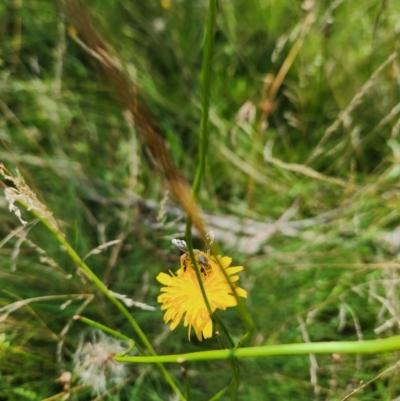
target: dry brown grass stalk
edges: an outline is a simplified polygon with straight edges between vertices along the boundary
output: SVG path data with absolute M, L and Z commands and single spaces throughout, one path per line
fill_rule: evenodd
M 138 94 L 137 89 L 124 70 L 123 63 L 115 54 L 110 44 L 100 35 L 90 14 L 88 9 L 81 0 L 65 0 L 63 3 L 68 17 L 79 35 L 79 39 L 75 33 L 71 35 L 94 59 L 98 64 L 111 86 L 119 97 L 124 108 L 131 116 L 139 132 L 142 136 L 159 170 L 163 172 L 169 187 L 176 199 L 191 218 L 194 224 L 205 240 L 206 230 L 200 215 L 200 210 L 192 195 L 188 184 L 179 173 L 166 147 L 162 132 L 152 121 L 152 116 L 150 111 Z

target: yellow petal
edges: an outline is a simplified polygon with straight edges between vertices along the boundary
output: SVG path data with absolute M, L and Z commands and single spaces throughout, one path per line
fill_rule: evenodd
M 247 298 L 247 291 L 246 291 L 243 289 L 239 287 L 237 287 L 236 286 L 235 291 L 237 295 L 242 297 Z
M 234 267 L 226 268 L 226 271 L 228 275 L 232 275 L 237 273 L 243 270 L 244 269 L 243 266 L 238 266 Z
M 202 342 L 202 338 L 201 331 L 197 329 L 194 327 L 193 327 L 195 331 L 197 337 L 200 342 Z
M 156 280 L 160 282 L 160 283 L 168 286 L 171 285 L 173 277 L 165 273 L 159 273 L 156 278 Z
M 232 258 L 227 256 L 221 257 L 220 256 L 218 257 L 223 268 L 227 268 L 231 263 L 232 262 Z
M 237 305 L 237 303 L 236 298 L 232 295 L 227 295 L 224 300 L 224 304 L 225 308 L 223 309 L 226 309 L 226 307 L 232 307 Z
M 171 331 L 175 329 L 180 322 L 182 317 L 182 313 L 178 313 L 173 320 L 173 321 L 170 326 L 170 329 Z
M 211 318 L 208 323 L 206 325 L 203 330 L 203 335 L 205 339 L 213 337 L 212 336 L 212 323 Z

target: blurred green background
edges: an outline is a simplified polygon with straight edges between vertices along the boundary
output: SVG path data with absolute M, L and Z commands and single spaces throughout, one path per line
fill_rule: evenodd
M 210 141 L 206 176 L 199 199 L 208 227 L 214 231 L 224 253 L 233 257 L 233 265 L 245 266 L 240 283 L 249 293 L 248 306 L 257 326 L 252 345 L 289 342 L 372 339 L 397 334 L 400 322 L 399 264 L 400 240 L 400 65 L 399 60 L 400 2 L 392 0 L 327 1 L 261 0 L 219 1 L 210 108 Z M 112 290 L 157 308 L 154 312 L 132 306 L 132 312 L 161 355 L 219 348 L 215 339 L 188 342 L 186 329 L 181 326 L 171 333 L 164 325 L 156 300 L 159 290 L 155 275 L 179 268 L 179 254 L 171 245 L 171 238 L 183 238 L 185 215 L 174 202 L 141 137 L 94 60 L 79 43 L 79 34 L 63 12 L 62 3 L 40 0 L 7 0 L 0 2 L 0 159 L 13 173 L 18 168 L 31 188 L 53 213 L 73 247 L 83 256 L 102 244 L 119 238 L 121 242 L 87 258 L 87 263 Z M 73 355 L 87 328 L 71 319 L 77 312 L 132 336 L 131 328 L 84 278 L 76 274 L 75 266 L 51 235 L 38 223 L 21 232 L 17 218 L 9 212 L 6 200 L 0 197 L 0 337 L 0 400 L 62 399 L 62 385 L 55 381 L 64 371 L 73 371 Z M 183 176 L 191 183 L 196 169 L 200 114 L 200 70 L 208 2 L 182 0 L 142 1 L 89 1 L 88 8 L 154 116 L 154 122 L 162 129 L 171 155 Z M 400 398 L 400 387 L 396 368 L 377 379 L 378 375 L 395 364 L 398 356 L 394 353 L 366 356 L 279 357 L 241 361 L 240 400 L 341 400 L 363 381 L 372 383 L 354 394 L 350 400 L 395 400 Z M 172 394 L 155 366 L 129 366 L 128 381 L 103 395 L 110 400 L 169 400 Z M 232 379 L 229 362 L 188 363 L 186 367 L 194 400 L 207 400 Z M 245 330 L 235 310 L 219 313 L 237 341 Z M 6 306 L 19 300 L 56 295 L 64 297 L 35 300 L 9 314 Z M 284 65 L 290 67 L 275 95 L 271 97 L 271 83 Z M 70 400 L 94 399 L 89 388 L 77 388 Z M 181 367 L 168 365 L 170 372 L 183 384 Z M 83 308 L 82 294 L 95 294 L 94 300 Z M 80 386 L 75 377 L 71 387 Z

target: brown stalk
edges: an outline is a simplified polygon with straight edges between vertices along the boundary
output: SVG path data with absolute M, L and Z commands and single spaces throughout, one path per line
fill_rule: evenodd
M 139 133 L 141 134 L 159 169 L 164 175 L 170 188 L 176 199 L 191 218 L 194 224 L 204 239 L 206 232 L 200 214 L 200 210 L 192 196 L 189 185 L 181 176 L 168 152 L 162 132 L 152 121 L 152 114 L 144 102 L 138 95 L 138 90 L 134 83 L 129 79 L 123 68 L 123 64 L 115 55 L 110 45 L 100 34 L 84 2 L 80 0 L 63 0 L 63 4 L 67 15 L 77 32 L 79 38 L 72 34 L 72 36 L 96 61 L 113 89 L 119 97 L 123 106 L 131 115 Z

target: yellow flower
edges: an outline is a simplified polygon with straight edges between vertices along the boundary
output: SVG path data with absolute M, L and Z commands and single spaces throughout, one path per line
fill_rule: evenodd
M 202 342 L 202 334 L 205 339 L 212 337 L 212 321 L 203 298 L 197 277 L 189 255 L 186 253 L 181 256 L 181 268 L 174 274 L 161 273 L 155 278 L 166 287 L 161 287 L 161 293 L 158 297 L 157 302 L 162 303 L 161 310 L 165 310 L 164 320 L 165 324 L 172 320 L 170 329 L 174 330 L 184 316 L 184 326 L 189 328 L 188 335 L 190 340 L 191 328 L 195 331 L 197 338 Z M 204 287 L 212 312 L 218 309 L 224 310 L 228 307 L 236 306 L 237 302 L 227 281 L 215 257 L 207 253 L 195 250 L 195 254 L 198 266 L 200 270 Z M 243 266 L 229 267 L 233 258 L 217 256 L 232 284 L 240 279 L 237 273 L 243 270 Z M 234 289 L 237 295 L 246 298 L 248 293 L 243 289 L 234 285 Z

